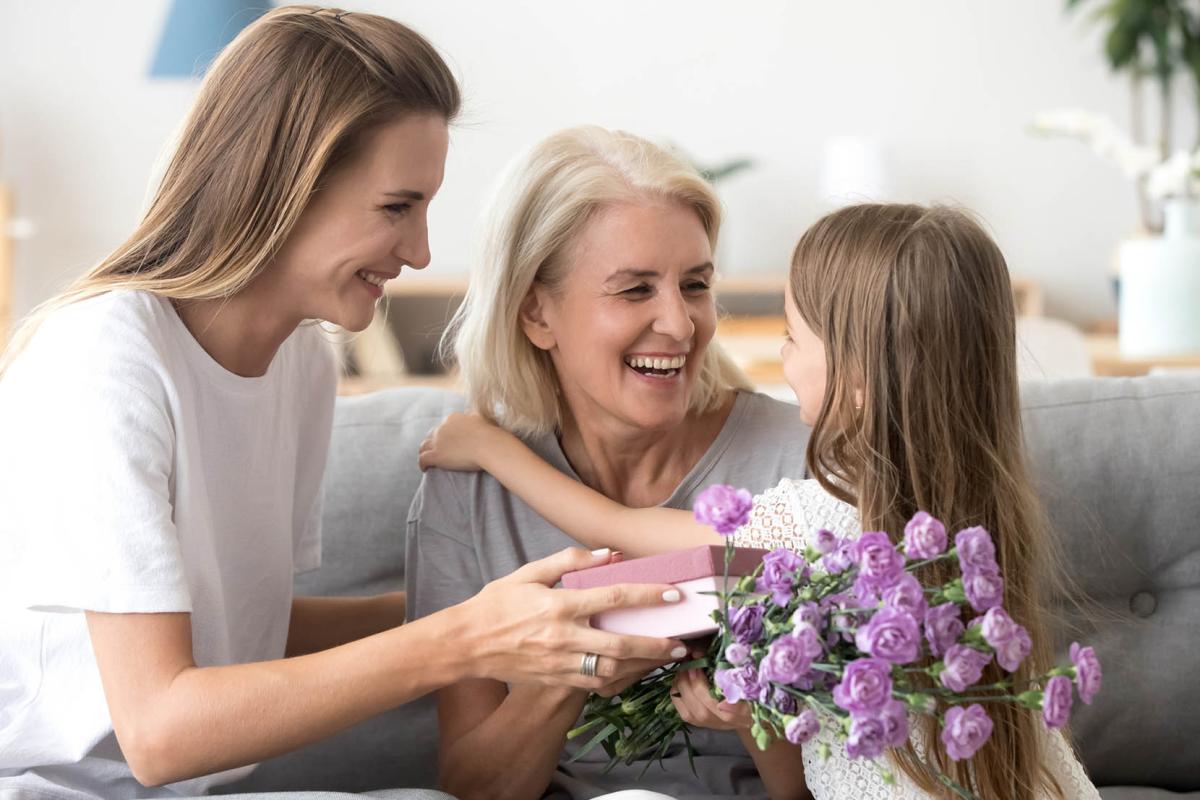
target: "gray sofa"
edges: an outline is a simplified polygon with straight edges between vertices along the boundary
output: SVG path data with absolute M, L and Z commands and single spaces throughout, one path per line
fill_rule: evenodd
M 1076 581 L 1096 600 L 1100 619 L 1063 608 L 1063 643 L 1074 637 L 1094 645 L 1103 663 L 1106 686 L 1092 706 L 1078 708 L 1072 724 L 1086 764 L 1106 800 L 1145 800 L 1186 795 L 1200 799 L 1200 400 L 1200 377 L 1097 379 L 1031 384 L 1025 387 L 1026 428 L 1040 489 L 1054 524 L 1062 532 Z M 403 588 L 405 514 L 421 477 L 416 465 L 416 447 L 431 426 L 462 403 L 456 395 L 435 390 L 401 389 L 338 401 L 326 487 L 324 567 L 297 580 L 297 591 L 312 594 L 365 594 Z M 425 699 L 380 716 L 328 741 L 265 763 L 248 779 L 228 790 L 253 791 L 326 788 L 353 791 L 396 786 L 434 786 L 436 779 L 435 715 L 432 701 Z

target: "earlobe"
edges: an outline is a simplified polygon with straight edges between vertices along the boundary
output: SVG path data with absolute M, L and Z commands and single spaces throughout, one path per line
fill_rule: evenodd
M 531 287 L 520 307 L 520 322 L 525 335 L 534 346 L 544 350 L 551 350 L 555 345 L 555 339 L 549 325 L 545 318 L 544 307 L 544 298 L 537 285 Z

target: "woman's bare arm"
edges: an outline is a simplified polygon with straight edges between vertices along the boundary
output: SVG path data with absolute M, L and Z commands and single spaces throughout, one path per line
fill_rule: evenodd
M 406 610 L 406 597 L 403 591 L 365 597 L 296 597 L 293 601 L 285 656 L 293 656 L 314 653 L 374 635 L 403 624 Z
M 198 667 L 193 660 L 190 614 L 116 614 L 87 612 L 87 622 L 117 739 L 136 779 L 145 785 L 159 785 L 260 761 L 324 738 L 368 717 L 426 693 L 464 675 L 462 659 L 451 655 L 463 643 L 452 641 L 450 620 L 429 618 L 346 645 L 295 658 L 218 667 Z
M 675 660 L 686 652 L 678 640 L 621 636 L 589 628 L 587 618 L 606 609 L 677 602 L 680 593 L 671 586 L 629 585 L 583 590 L 551 589 L 564 572 L 605 563 L 609 557 L 570 549 L 526 565 L 508 576 L 492 582 L 468 600 L 417 621 L 329 649 L 297 657 L 230 666 L 198 667 L 193 658 L 190 614 L 86 613 L 89 632 L 117 739 L 135 777 L 145 785 L 159 785 L 263 760 L 325 737 L 373 715 L 460 680 L 481 678 L 554 687 L 601 690 L 618 678 Z M 579 675 L 580 653 L 601 653 L 599 678 Z
M 444 688 L 438 693 L 441 788 L 462 800 L 535 800 L 543 794 L 557 765 L 568 731 L 579 717 L 586 697 L 583 691 L 518 686 L 509 691 L 500 682 L 475 680 Z

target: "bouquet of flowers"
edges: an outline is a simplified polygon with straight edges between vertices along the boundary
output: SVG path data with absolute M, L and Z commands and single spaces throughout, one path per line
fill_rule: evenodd
M 907 524 L 902 546 L 894 546 L 885 532 L 868 532 L 844 538 L 820 529 L 802 553 L 780 548 L 766 555 L 757 569 L 719 596 L 718 629 L 706 658 L 670 666 L 648 676 L 616 698 L 592 697 L 585 708 L 584 723 L 569 736 L 592 735 L 577 756 L 603 745 L 613 764 L 663 758 L 677 733 L 689 734 L 671 702 L 671 686 L 676 670 L 704 667 L 719 699 L 749 704 L 754 740 L 763 750 L 776 738 L 802 745 L 825 728 L 850 759 L 872 759 L 890 781 L 891 775 L 879 760 L 887 748 L 903 747 L 909 739 L 909 714 L 936 716 L 947 755 L 954 760 L 969 759 L 991 737 L 993 725 L 984 704 L 1013 703 L 1039 711 L 1047 728 L 1066 724 L 1075 692 L 1088 704 L 1100 689 L 1101 669 L 1093 648 L 1071 644 L 1071 663 L 1017 685 L 1012 675 L 1032 650 L 1030 635 L 1002 607 L 1004 585 L 989 532 L 977 527 L 959 531 L 951 544 L 944 525 L 922 511 Z M 695 506 L 695 516 L 727 537 L 747 521 L 752 503 L 749 491 L 714 485 L 701 494 Z M 923 586 L 914 574 L 931 563 L 957 562 L 960 575 L 938 586 Z M 994 659 L 1009 677 L 981 685 L 984 669 Z M 947 776 L 930 769 L 943 783 L 965 799 L 973 796 Z M 726 538 L 725 561 L 728 566 L 734 547 Z

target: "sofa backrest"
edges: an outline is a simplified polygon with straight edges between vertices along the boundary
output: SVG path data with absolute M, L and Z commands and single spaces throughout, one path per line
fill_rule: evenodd
M 363 595 L 404 589 L 405 530 L 408 508 L 423 477 L 418 465 L 418 448 L 425 435 L 450 413 L 463 409 L 464 401 L 460 395 L 445 390 L 409 387 L 338 399 L 335 407 L 334 428 L 326 473 L 323 518 L 322 568 L 297 577 L 297 594 Z
M 1161 377 L 1130 379 L 1088 379 L 1027 384 L 1023 391 L 1025 431 L 1040 494 L 1065 550 L 1070 575 L 1097 607 L 1082 615 L 1070 604 L 1063 604 L 1060 659 L 1066 660 L 1065 645 L 1075 638 L 1094 646 L 1103 666 L 1104 686 L 1092 706 L 1078 706 L 1072 718 L 1072 730 L 1093 779 L 1100 785 L 1141 785 L 1181 791 L 1200 791 L 1200 609 L 1200 376 Z
M 1107 618 L 1098 624 L 1064 605 L 1063 646 L 1073 638 L 1095 646 L 1104 668 L 1104 688 L 1092 706 L 1078 708 L 1071 725 L 1090 772 L 1099 785 L 1138 785 L 1200 791 L 1200 739 L 1194 735 L 1200 707 L 1200 378 L 1093 379 L 1031 383 L 1022 388 L 1026 434 L 1040 491 L 1053 524 L 1061 534 L 1074 580 L 1094 598 Z M 403 588 L 405 513 L 421 479 L 415 460 L 421 439 L 444 415 L 463 406 L 459 396 L 434 389 L 398 389 L 338 401 L 326 484 L 323 567 L 296 580 L 299 594 L 366 594 Z M 391 786 L 432 786 L 435 780 L 436 732 L 432 702 L 428 698 L 369 721 L 335 738 L 265 764 L 238 789 L 339 788 L 352 791 Z

